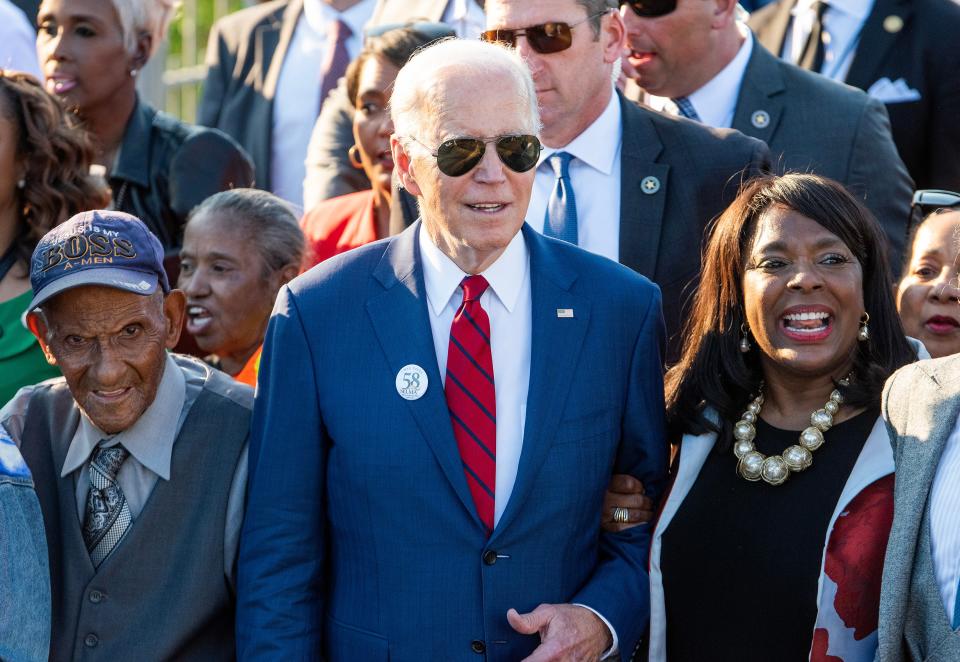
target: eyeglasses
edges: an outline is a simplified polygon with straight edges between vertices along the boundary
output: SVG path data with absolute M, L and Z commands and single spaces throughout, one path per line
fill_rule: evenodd
M 437 159 L 438 168 L 443 174 L 453 177 L 463 176 L 479 164 L 485 154 L 486 144 L 494 142 L 496 151 L 502 163 L 510 169 L 519 173 L 526 172 L 535 166 L 542 148 L 541 144 L 537 137 L 532 135 L 511 135 L 488 138 L 456 138 L 444 141 L 431 155 Z M 411 139 L 429 150 L 428 146 L 415 138 Z
M 370 27 L 364 30 L 364 40 L 380 37 L 395 30 L 404 29 L 408 29 L 423 35 L 431 41 L 457 36 L 455 30 L 446 24 L 424 20 L 416 20 L 403 23 L 392 23 L 379 25 Z
M 621 0 L 621 6 L 628 5 L 637 16 L 645 18 L 657 17 L 666 15 L 674 11 L 677 5 L 677 0 Z
M 502 44 L 509 47 L 515 47 L 517 36 L 525 36 L 531 48 L 536 52 L 542 54 L 556 53 L 568 49 L 572 43 L 572 28 L 592 19 L 605 15 L 609 10 L 604 10 L 571 24 L 564 22 L 550 22 L 518 29 L 497 29 L 484 31 L 480 36 L 483 41 Z
M 909 220 L 911 229 L 920 223 L 928 212 L 934 213 L 960 206 L 960 193 L 943 190 L 925 189 L 915 191 L 912 201 Z

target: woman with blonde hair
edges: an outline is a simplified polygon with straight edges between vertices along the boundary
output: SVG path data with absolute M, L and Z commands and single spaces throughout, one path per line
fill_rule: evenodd
M 39 239 L 55 226 L 80 211 L 104 206 L 109 200 L 108 191 L 88 173 L 93 151 L 84 133 L 70 126 L 64 112 L 30 75 L 0 69 L 0 405 L 10 399 L 19 387 L 57 375 L 57 370 L 46 363 L 39 345 L 21 324 L 20 319 L 32 297 L 29 279 L 31 255 Z
M 253 170 L 249 159 L 238 145 L 221 132 L 187 124 L 151 107 L 137 95 L 136 78 L 163 39 L 178 4 L 173 0 L 44 0 L 39 8 L 37 47 L 48 90 L 80 118 L 95 140 L 95 162 L 105 168 L 113 194 L 113 206 L 145 221 L 171 255 L 180 246 L 182 229 L 190 210 L 215 192 L 253 184 Z

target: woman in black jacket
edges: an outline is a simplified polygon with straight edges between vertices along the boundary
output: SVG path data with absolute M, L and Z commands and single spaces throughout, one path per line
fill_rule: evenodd
M 141 218 L 160 239 L 169 255 L 178 251 L 188 211 L 211 195 L 230 188 L 253 185 L 253 167 L 249 158 L 232 139 L 218 131 L 184 123 L 149 106 L 136 93 L 136 77 L 164 37 L 176 4 L 174 0 L 43 0 L 38 13 L 38 51 L 46 81 L 46 89 L 77 114 L 96 141 L 95 163 L 104 166 L 113 194 L 113 207 Z

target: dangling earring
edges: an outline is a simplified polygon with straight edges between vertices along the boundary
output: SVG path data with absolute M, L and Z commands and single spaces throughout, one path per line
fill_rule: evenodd
M 362 169 L 363 165 L 359 153 L 359 147 L 355 144 L 348 149 L 348 157 L 352 166 L 358 169 Z
M 741 332 L 741 338 L 739 342 L 739 350 L 743 353 L 749 352 L 751 348 L 751 344 L 749 340 L 748 334 L 748 330 L 745 324 L 746 323 L 742 323 L 740 328 Z
M 858 333 L 858 339 L 860 342 L 864 342 L 868 341 L 870 337 L 868 324 L 869 320 L 869 313 L 864 312 L 862 317 L 860 321 L 860 325 Z

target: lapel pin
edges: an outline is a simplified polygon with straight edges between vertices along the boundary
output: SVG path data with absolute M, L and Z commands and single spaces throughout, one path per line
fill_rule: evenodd
M 574 318 L 574 313 L 573 309 L 567 308 L 557 308 L 556 313 L 558 318 Z
M 904 20 L 899 16 L 894 14 L 886 17 L 883 22 L 883 27 L 885 31 L 891 34 L 898 33 L 904 26 Z
M 770 122 L 770 117 L 769 113 L 763 110 L 756 110 L 751 116 L 751 123 L 755 128 L 762 129 L 766 128 Z
M 644 194 L 651 195 L 659 191 L 661 185 L 659 179 L 654 176 L 646 176 L 641 182 L 641 189 Z M 570 315 L 572 318 L 572 310 Z
M 400 369 L 396 377 L 395 383 L 398 394 L 405 399 L 410 401 L 417 400 L 423 396 L 427 389 L 428 385 L 428 377 L 424 369 L 415 364 L 409 364 Z

